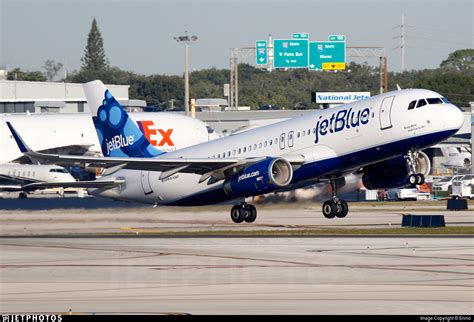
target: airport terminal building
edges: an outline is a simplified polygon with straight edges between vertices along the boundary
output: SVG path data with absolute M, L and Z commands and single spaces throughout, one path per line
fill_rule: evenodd
M 0 114 L 23 113 L 70 113 L 85 112 L 88 108 L 82 84 L 74 83 L 47 82 L 14 81 L 6 80 L 0 80 Z M 128 95 L 129 85 L 107 85 L 111 90 L 122 105 L 129 110 L 146 106 L 145 102 L 141 100 L 130 100 Z

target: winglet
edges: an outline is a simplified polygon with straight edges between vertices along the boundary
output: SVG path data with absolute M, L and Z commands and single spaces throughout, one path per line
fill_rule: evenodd
M 11 124 L 10 122 L 6 122 L 6 123 L 12 134 L 12 135 L 16 142 L 19 148 L 22 153 L 33 152 L 27 145 L 24 141 Z

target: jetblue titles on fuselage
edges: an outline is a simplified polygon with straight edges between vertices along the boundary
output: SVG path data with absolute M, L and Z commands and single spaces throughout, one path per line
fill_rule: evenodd
M 315 127 L 315 143 L 318 143 L 320 136 L 324 136 L 328 134 L 341 131 L 345 128 L 347 129 L 357 127 L 361 125 L 365 125 L 369 122 L 370 112 L 370 108 L 364 108 L 357 111 L 353 110 L 353 108 L 348 109 L 350 110 L 344 109 L 340 110 L 336 113 L 333 113 L 330 118 L 322 119 L 324 115 L 320 115 Z

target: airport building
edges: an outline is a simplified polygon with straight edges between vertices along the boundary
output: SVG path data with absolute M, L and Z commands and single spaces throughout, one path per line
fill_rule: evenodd
M 83 89 L 82 84 L 72 83 L 48 82 L 15 81 L 5 80 L 0 80 L 0 114 L 23 113 L 71 113 L 87 111 L 88 107 Z M 130 100 L 128 95 L 129 85 L 107 85 L 111 90 L 122 105 L 128 110 L 132 110 L 146 106 L 146 102 L 139 100 Z

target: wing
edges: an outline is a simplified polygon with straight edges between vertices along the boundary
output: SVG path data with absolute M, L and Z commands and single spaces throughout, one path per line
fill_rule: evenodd
M 192 173 L 201 175 L 200 183 L 212 177 L 216 180 L 224 179 L 229 173 L 234 173 L 247 165 L 255 163 L 265 159 L 267 157 L 259 157 L 239 159 L 237 158 L 215 159 L 209 158 L 169 158 L 165 157 L 145 158 L 119 157 L 71 156 L 67 155 L 49 154 L 36 152 L 30 149 L 23 140 L 10 123 L 6 122 L 21 152 L 35 162 L 42 163 L 64 164 L 67 163 L 87 163 L 93 167 L 99 167 L 109 169 L 103 175 L 110 174 L 120 169 L 127 169 L 153 171 L 161 171 L 160 179 L 164 179 L 177 173 Z M 292 165 L 298 166 L 306 161 L 304 157 L 300 155 L 293 155 L 286 158 Z

